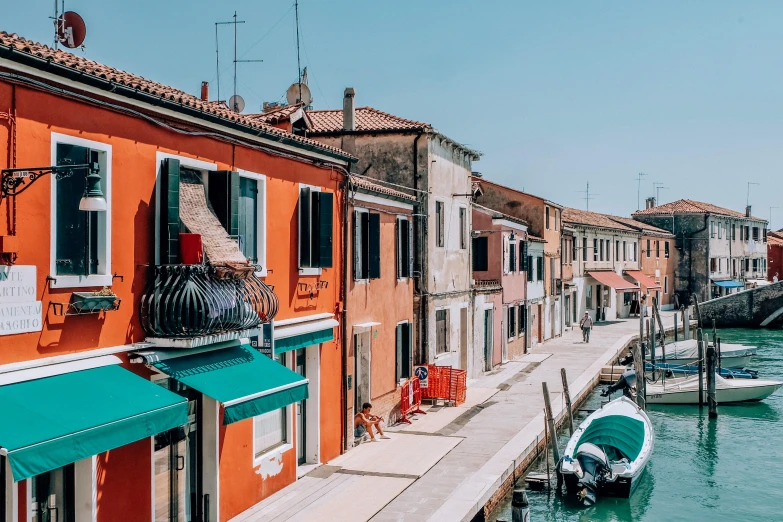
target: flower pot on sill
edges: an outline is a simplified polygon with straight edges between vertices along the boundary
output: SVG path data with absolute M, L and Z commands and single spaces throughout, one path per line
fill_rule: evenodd
M 96 312 L 116 309 L 120 301 L 116 295 L 95 295 L 91 292 L 74 292 L 71 297 L 71 304 L 72 308 L 79 312 Z

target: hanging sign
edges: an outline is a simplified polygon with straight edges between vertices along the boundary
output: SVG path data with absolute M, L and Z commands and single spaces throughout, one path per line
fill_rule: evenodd
M 7 335 L 28 332 L 42 331 L 42 304 L 37 298 L 36 266 L 0 266 L 0 335 Z

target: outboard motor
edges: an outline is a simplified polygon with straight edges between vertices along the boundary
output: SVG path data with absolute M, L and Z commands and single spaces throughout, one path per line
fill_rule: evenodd
M 629 370 L 624 372 L 617 382 L 611 385 L 601 392 L 601 397 L 606 397 L 618 390 L 623 390 L 624 395 L 632 399 L 633 399 L 631 389 L 636 389 L 637 380 L 636 375 L 634 370 Z
M 578 500 L 585 506 L 591 506 L 596 503 L 598 494 L 600 489 L 606 481 L 611 472 L 607 457 L 603 450 L 596 446 L 590 443 L 584 443 L 578 447 L 575 458 L 579 463 L 582 473 L 577 485 L 576 495 Z

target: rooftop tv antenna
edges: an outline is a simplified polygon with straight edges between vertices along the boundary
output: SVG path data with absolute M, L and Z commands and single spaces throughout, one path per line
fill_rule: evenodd
M 589 211 L 589 201 L 595 198 L 593 196 L 601 195 L 599 194 L 594 194 L 596 193 L 591 194 L 589 186 L 589 182 L 587 182 L 585 191 L 577 191 L 586 195 L 581 199 L 584 199 L 586 203 L 586 210 Z
M 230 99 L 238 103 L 229 102 L 229 107 L 236 112 L 241 112 L 244 107 L 244 101 L 241 97 L 237 95 L 237 63 L 260 62 L 264 60 L 243 60 L 237 58 L 237 25 L 245 23 L 245 21 L 237 20 L 237 12 L 235 11 L 232 21 L 220 22 L 215 22 L 216 36 L 216 58 L 217 80 L 217 87 L 218 101 L 220 101 L 220 75 L 219 56 L 218 33 L 218 25 L 234 24 L 234 53 L 233 64 L 234 68 L 233 75 L 233 94 Z M 243 108 L 238 109 L 240 100 Z
M 300 44 L 299 27 L 298 4 L 298 0 L 295 0 L 295 12 L 296 32 L 297 54 L 298 83 L 299 89 L 299 100 L 303 100 L 302 85 L 302 71 L 300 61 Z
M 656 204 L 660 204 L 660 199 L 659 194 L 660 190 L 668 190 L 669 188 L 670 187 L 665 187 L 662 182 L 654 182 L 653 184 L 656 197 Z
M 638 175 L 637 179 L 638 183 L 637 194 L 637 210 L 640 210 L 640 190 L 642 177 L 647 176 L 647 174 L 645 173 L 639 172 Z
M 759 185 L 759 183 L 753 182 L 747 182 L 747 192 L 746 203 L 746 207 L 749 206 L 749 199 L 750 189 L 751 185 Z

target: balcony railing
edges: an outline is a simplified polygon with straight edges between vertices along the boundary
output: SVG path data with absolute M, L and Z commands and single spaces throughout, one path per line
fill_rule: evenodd
M 153 267 L 149 285 L 141 299 L 140 312 L 141 324 L 147 336 L 182 339 L 250 329 L 269 321 L 277 314 L 278 300 L 271 288 L 252 273 L 247 278 L 229 277 L 219 277 L 216 269 L 209 265 L 162 265 Z

